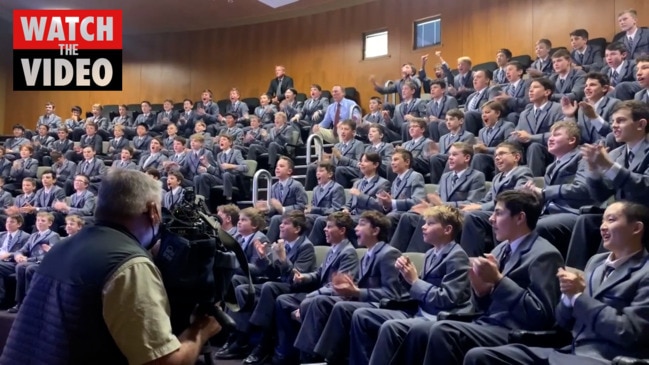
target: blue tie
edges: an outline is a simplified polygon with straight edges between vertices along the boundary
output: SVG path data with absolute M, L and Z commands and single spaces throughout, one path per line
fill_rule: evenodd
M 278 192 L 278 200 L 282 201 L 283 199 L 284 191 L 283 193 L 284 188 L 282 183 L 279 183 Z

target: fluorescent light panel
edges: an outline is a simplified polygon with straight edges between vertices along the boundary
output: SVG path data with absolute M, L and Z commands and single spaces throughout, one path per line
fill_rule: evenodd
M 275 8 L 276 8 L 288 5 L 296 2 L 299 0 L 257 0 L 260 2 L 270 7 Z

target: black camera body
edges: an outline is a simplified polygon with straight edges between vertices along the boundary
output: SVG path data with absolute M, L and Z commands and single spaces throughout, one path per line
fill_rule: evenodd
M 220 224 L 210 216 L 204 202 L 197 200 L 192 189 L 186 189 L 183 200 L 177 204 L 172 211 L 164 210 L 160 231 L 160 247 L 153 260 L 161 273 L 170 304 L 172 329 L 175 334 L 179 334 L 189 326 L 191 314 L 198 312 L 215 316 L 221 325 L 225 327 L 231 326 L 234 322 L 216 306 L 223 301 L 235 271 L 239 266 L 236 253 L 227 248 L 224 242 L 229 236 L 220 229 Z

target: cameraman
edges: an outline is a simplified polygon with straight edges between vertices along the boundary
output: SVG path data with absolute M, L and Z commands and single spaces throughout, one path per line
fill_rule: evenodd
M 196 361 L 203 343 L 220 331 L 220 324 L 212 317 L 200 316 L 178 338 L 172 334 L 169 315 L 169 303 L 159 272 L 144 248 L 155 242 L 161 218 L 160 211 L 162 192 L 158 182 L 141 172 L 123 169 L 111 169 L 102 181 L 98 195 L 95 216 L 97 225 L 85 228 L 74 236 L 53 247 L 48 253 L 34 277 L 30 289 L 10 332 L 8 341 L 0 358 L 0 364 L 107 364 L 192 364 Z

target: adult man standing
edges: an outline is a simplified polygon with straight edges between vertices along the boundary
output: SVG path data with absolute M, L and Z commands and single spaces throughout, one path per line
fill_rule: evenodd
M 34 277 L 28 294 L 14 323 L 7 343 L 0 358 L 0 364 L 26 364 L 30 363 L 63 364 L 139 364 L 155 362 L 161 364 L 194 363 L 202 345 L 208 338 L 219 332 L 220 326 L 213 317 L 198 317 L 179 337 L 173 336 L 169 315 L 169 302 L 159 272 L 143 248 L 156 239 L 161 218 L 161 188 L 158 182 L 141 172 L 124 169 L 114 169 L 106 175 L 98 195 L 96 212 L 97 224 L 84 229 L 62 245 L 53 247 L 48 253 Z M 25 343 L 31 343 L 46 351 L 24 351 Z

